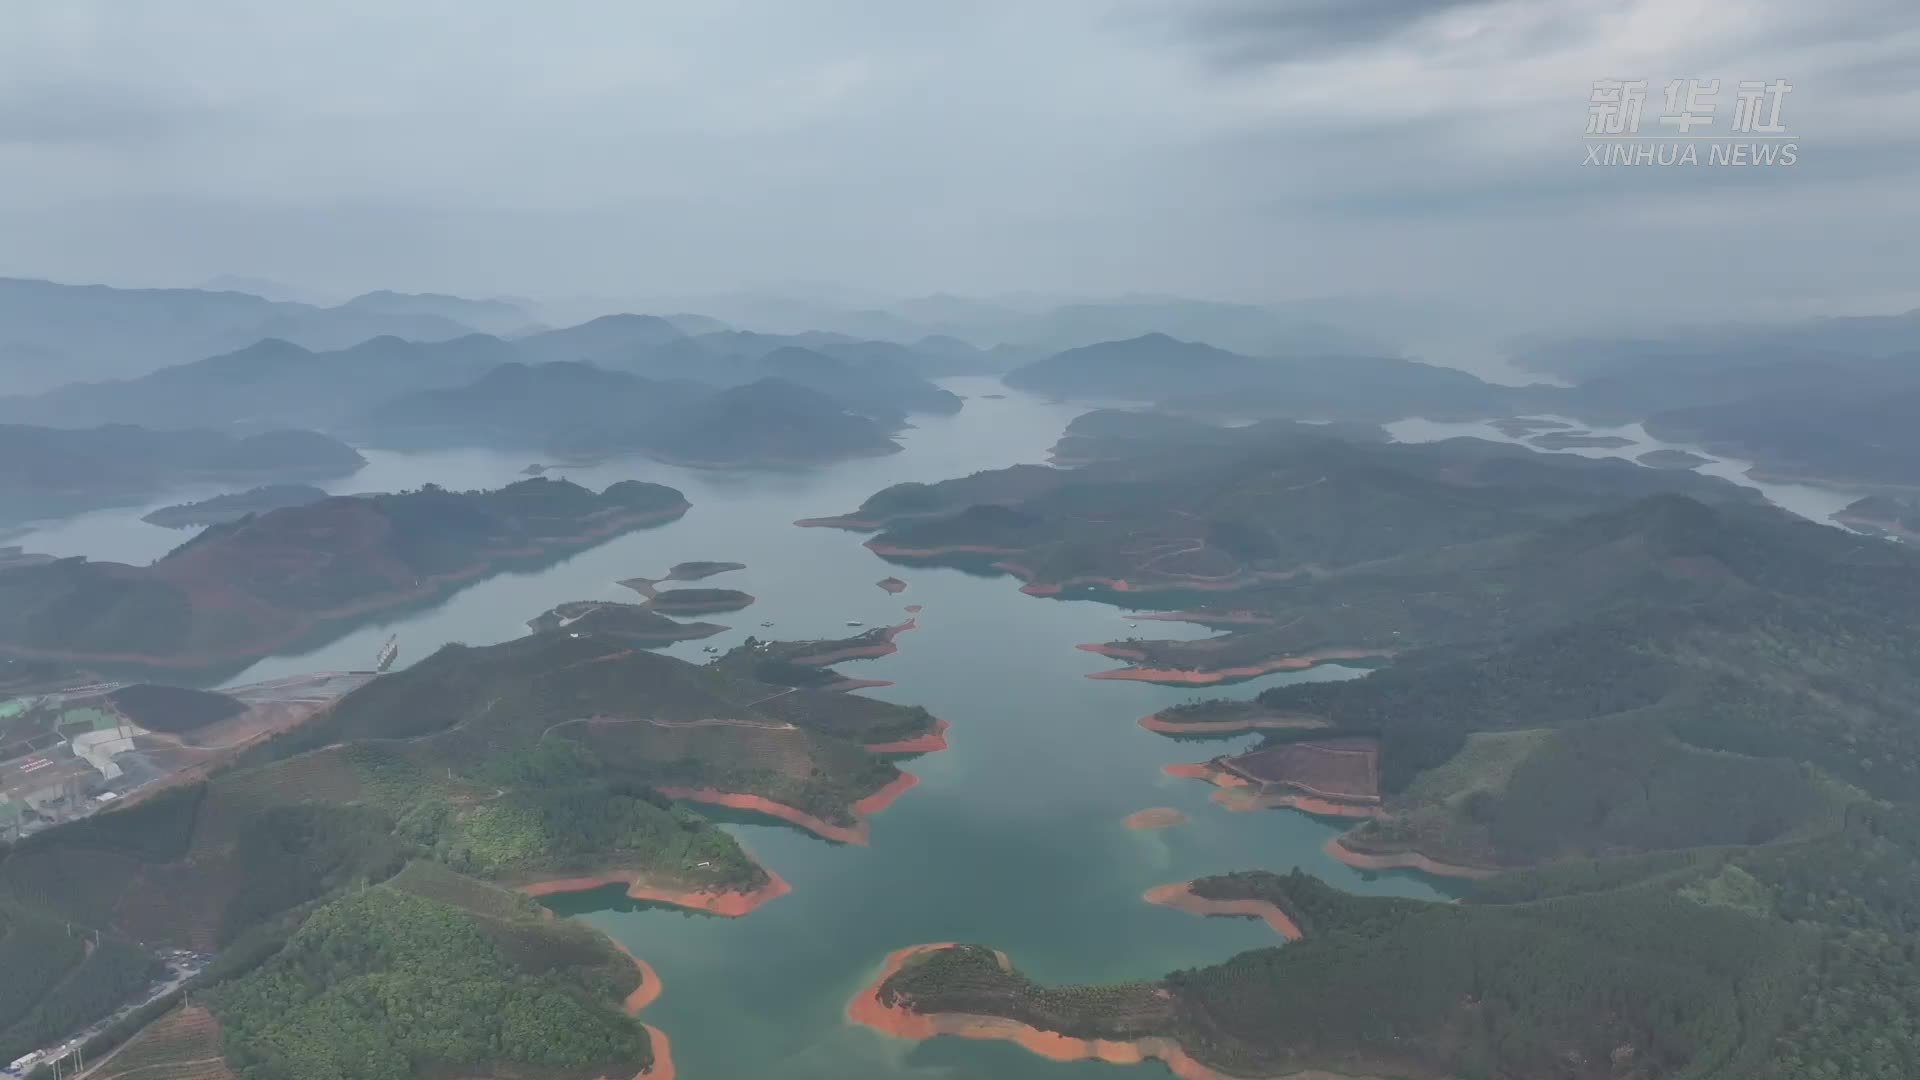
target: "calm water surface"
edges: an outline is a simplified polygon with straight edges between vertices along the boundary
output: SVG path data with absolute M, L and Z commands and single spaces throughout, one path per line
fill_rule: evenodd
M 792 527 L 794 519 L 848 511 L 884 485 L 1038 461 L 1080 407 L 1042 403 L 979 379 L 948 382 L 971 400 L 957 417 L 921 419 L 899 455 L 805 472 L 724 474 L 627 461 L 559 473 L 594 488 L 627 477 L 673 484 L 694 506 L 682 521 L 617 539 L 536 573 L 490 578 L 431 609 L 364 628 L 304 654 L 267 659 L 233 678 L 238 683 L 307 670 L 365 666 L 389 634 L 398 634 L 404 665 L 451 641 L 485 644 L 524 634 L 524 621 L 570 598 L 634 599 L 613 582 L 696 558 L 743 561 L 749 569 L 712 580 L 758 597 L 746 611 L 714 617 L 734 630 L 672 651 L 697 662 L 702 644 L 729 646 L 750 633 L 794 638 L 846 635 L 848 619 L 874 625 L 898 621 L 906 604 L 924 604 L 917 631 L 901 636 L 898 654 L 842 669 L 896 683 L 872 695 L 926 706 L 951 723 L 951 749 L 907 764 L 922 782 L 874 820 L 871 847 L 834 846 L 787 827 L 742 822 L 728 825 L 761 861 L 792 883 L 792 893 L 737 921 L 634 906 L 605 893 L 562 901 L 561 909 L 606 931 L 655 966 L 666 990 L 645 1018 L 668 1033 L 680 1076 L 693 1080 L 900 1078 L 1007 1080 L 1167 1075 L 1160 1065 L 1051 1064 L 1010 1046 L 949 1039 L 907 1044 L 843 1022 L 842 1008 L 893 948 L 947 939 L 992 943 L 1043 982 L 1145 978 L 1279 941 L 1261 922 L 1202 918 L 1142 903 L 1140 892 L 1154 885 L 1232 869 L 1302 867 L 1349 891 L 1415 896 L 1442 895 L 1428 880 L 1406 874 L 1359 874 L 1325 857 L 1321 846 L 1344 826 L 1289 812 L 1230 813 L 1209 802 L 1206 785 L 1164 777 L 1161 766 L 1220 753 L 1222 743 L 1180 743 L 1140 730 L 1136 719 L 1195 692 L 1082 677 L 1113 664 L 1071 646 L 1126 636 L 1126 614 L 1107 605 L 1027 598 L 1012 579 L 890 566 L 864 549 L 853 533 Z M 451 488 L 492 487 L 515 479 L 532 458 L 477 450 L 405 455 L 370 452 L 366 469 L 331 486 L 334 491 L 392 490 L 431 481 Z M 145 507 L 71 517 L 15 540 L 35 550 L 145 563 L 188 536 L 138 522 Z M 1123 829 L 1125 815 L 1158 804 L 1183 809 L 1191 824 L 1152 833 Z M 1241 697 L 1290 678 L 1350 678 L 1359 672 L 1326 668 L 1226 688 Z M 1154 636 L 1204 635 L 1200 627 L 1154 623 Z M 891 573 L 910 587 L 895 597 L 874 584 Z

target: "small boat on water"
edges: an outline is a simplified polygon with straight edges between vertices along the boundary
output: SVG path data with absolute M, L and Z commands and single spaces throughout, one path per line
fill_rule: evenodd
M 845 624 L 850 627 L 860 627 L 864 625 L 863 621 L 849 620 Z
M 760 625 L 764 628 L 769 628 L 775 625 L 772 620 L 761 621 Z

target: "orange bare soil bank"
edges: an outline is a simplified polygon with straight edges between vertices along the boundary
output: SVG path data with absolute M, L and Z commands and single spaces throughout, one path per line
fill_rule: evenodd
M 690 788 L 660 787 L 657 792 L 665 797 L 760 813 L 791 823 L 830 841 L 865 846 L 870 840 L 870 828 L 865 818 L 887 807 L 900 795 L 917 784 L 917 777 L 903 771 L 899 776 L 878 790 L 856 802 L 849 808 L 857 823 L 853 826 L 835 825 L 799 810 L 753 794 L 725 792 L 712 788 Z
M 767 870 L 768 883 L 755 890 L 749 891 L 673 888 L 654 885 L 644 880 L 640 874 L 630 871 L 534 883 L 519 888 L 520 893 L 534 897 L 588 891 L 613 885 L 626 885 L 626 896 L 633 900 L 665 904 L 724 917 L 741 917 L 761 905 L 790 891 L 790 886 L 773 871 Z
M 630 1016 L 635 1016 L 658 999 L 662 988 L 661 981 L 650 966 L 615 940 L 614 946 L 631 959 L 641 974 L 641 983 L 623 1002 L 623 1009 Z M 649 1024 L 643 1024 L 648 1036 L 654 1060 L 650 1067 L 635 1076 L 632 1080 L 674 1080 L 675 1070 L 671 1057 L 670 1042 L 664 1032 Z M 612 1080 L 603 1076 L 602 1080 Z
M 948 749 L 948 745 L 945 735 L 950 726 L 946 720 L 936 720 L 934 732 L 908 739 L 866 745 L 866 749 L 873 753 L 896 754 L 916 754 L 936 752 Z
M 1262 790 L 1262 784 L 1220 766 L 1217 760 L 1212 762 L 1167 765 L 1162 773 L 1179 778 L 1201 780 L 1219 788 L 1210 797 L 1213 802 L 1230 811 L 1240 812 L 1270 809 L 1293 809 L 1316 815 L 1355 818 L 1375 818 L 1383 812 L 1376 801 L 1360 801 L 1323 797 L 1295 788 Z
M 1202 671 L 1144 667 L 1130 667 L 1087 674 L 1090 679 L 1139 681 L 1183 685 L 1211 685 L 1223 682 L 1253 678 L 1279 671 L 1304 670 L 1321 664 L 1348 660 L 1371 659 L 1390 655 L 1388 651 L 1360 649 L 1327 649 L 1299 656 L 1279 657 L 1253 664 Z M 1144 652 L 1122 646 L 1099 644 L 1080 644 L 1076 648 L 1108 657 L 1137 663 L 1146 659 Z
M 1332 858 L 1355 869 L 1368 870 L 1410 869 L 1436 876 L 1476 879 L 1483 879 L 1496 875 L 1499 870 L 1445 863 L 1416 852 L 1398 852 L 1379 854 L 1358 852 L 1348 847 L 1336 836 L 1328 840 L 1324 847 L 1325 852 Z
M 1143 894 L 1143 899 L 1150 903 L 1205 916 L 1232 916 L 1260 918 L 1289 942 L 1299 940 L 1303 933 L 1285 912 L 1270 902 L 1252 899 L 1219 900 L 1194 895 L 1187 881 L 1154 887 Z
M 951 942 L 908 947 L 889 954 L 877 978 L 850 1001 L 846 1010 L 848 1020 L 897 1038 L 919 1040 L 941 1035 L 1012 1042 L 1035 1054 L 1056 1061 L 1096 1060 L 1123 1065 L 1139 1064 L 1150 1058 L 1160 1059 L 1179 1080 L 1235 1080 L 1194 1060 L 1172 1039 L 1153 1037 L 1130 1040 L 1093 1040 L 1073 1038 L 1004 1018 L 955 1013 L 921 1014 L 899 1005 L 883 1005 L 878 993 L 883 984 L 916 956 L 951 947 Z
M 1180 810 L 1170 807 L 1153 807 L 1133 813 L 1124 819 L 1123 823 L 1126 828 L 1136 830 L 1152 830 L 1168 828 L 1185 824 L 1189 821 Z

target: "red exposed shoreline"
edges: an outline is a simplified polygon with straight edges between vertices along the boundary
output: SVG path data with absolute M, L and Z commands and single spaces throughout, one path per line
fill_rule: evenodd
M 866 749 L 872 753 L 893 754 L 917 754 L 937 752 L 949 749 L 945 734 L 950 726 L 946 720 L 936 720 L 934 730 L 930 733 L 906 739 L 889 742 L 867 744 Z
M 1223 682 L 1252 678 L 1280 671 L 1304 670 L 1323 664 L 1348 660 L 1373 659 L 1392 655 L 1390 651 L 1361 649 L 1327 649 L 1300 656 L 1280 657 L 1254 664 L 1203 671 L 1191 671 L 1139 666 L 1089 673 L 1086 677 L 1091 679 L 1137 681 L 1184 685 L 1211 685 Z M 1137 663 L 1146 659 L 1145 653 L 1133 648 L 1103 644 L 1080 644 L 1075 648 L 1108 657 Z
M 1230 811 L 1239 812 L 1272 809 L 1291 809 L 1322 816 L 1371 819 L 1382 815 L 1379 806 L 1331 800 L 1299 792 L 1261 793 L 1252 790 L 1255 786 L 1251 781 L 1209 763 L 1175 764 L 1163 767 L 1165 775 L 1208 782 L 1218 788 L 1210 797 L 1211 801 Z
M 622 1001 L 623 1011 L 629 1016 L 636 1016 L 658 998 L 662 989 L 661 981 L 650 966 L 619 942 L 609 938 L 610 943 L 633 962 L 641 975 L 641 984 Z M 648 1068 L 635 1075 L 633 1080 L 674 1080 L 676 1071 L 672 1061 L 670 1043 L 665 1033 L 649 1024 L 641 1025 L 647 1032 L 654 1061 Z
M 1094 1040 L 1074 1038 L 1009 1019 L 958 1013 L 918 1013 L 899 1005 L 888 1006 L 879 1001 L 878 990 L 912 958 L 952 946 L 950 942 L 907 947 L 888 955 L 876 979 L 852 998 L 846 1008 L 847 1020 L 893 1037 L 917 1041 L 940 1035 L 1012 1042 L 1037 1055 L 1055 1061 L 1097 1060 L 1120 1065 L 1139 1064 L 1152 1057 L 1163 1062 L 1178 1080 L 1236 1080 L 1193 1059 L 1174 1040 L 1152 1036 L 1133 1040 Z
M 1329 856 L 1346 865 L 1361 870 L 1379 870 L 1410 869 L 1436 876 L 1461 878 L 1477 880 L 1495 876 L 1499 870 L 1444 863 L 1416 852 L 1399 852 L 1388 854 L 1373 854 L 1354 851 L 1341 842 L 1341 837 L 1335 836 L 1328 840 L 1323 849 Z
M 760 813 L 795 825 L 828 840 L 852 845 L 865 846 L 871 838 L 867 817 L 884 809 L 918 782 L 914 774 L 902 772 L 891 782 L 854 803 L 848 810 L 857 819 L 854 826 L 835 825 L 805 812 L 756 795 L 721 791 L 712 787 L 696 788 L 660 787 L 657 792 L 666 797 Z
M 518 891 L 525 895 L 536 897 L 589 891 L 613 885 L 625 885 L 628 898 L 638 901 L 661 903 L 723 917 L 739 917 L 790 891 L 790 886 L 773 871 L 767 870 L 768 883 L 752 891 L 670 888 L 652 885 L 638 871 L 620 871 L 599 875 L 544 881 L 521 886 Z
M 1282 909 L 1268 901 L 1251 899 L 1222 900 L 1198 896 L 1191 891 L 1191 881 L 1152 887 L 1142 895 L 1147 903 L 1170 907 L 1204 916 L 1226 916 L 1253 917 L 1261 919 L 1288 941 L 1299 941 L 1303 934 L 1297 925 Z

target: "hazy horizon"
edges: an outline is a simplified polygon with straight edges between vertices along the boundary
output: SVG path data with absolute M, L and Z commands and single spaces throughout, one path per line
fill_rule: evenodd
M 1250 3 L 1246 0 L 913 6 L 858 0 L 797 6 L 755 2 L 516 8 L 487 3 L 390 8 L 366 3 L 270 12 L 223 0 L 192 7 L 80 2 L 18 10 L 0 50 L 0 226 L 8 236 L 0 273 L 78 283 L 191 287 L 229 275 L 281 282 L 306 298 L 338 299 L 376 288 L 573 303 L 761 293 L 847 296 L 865 306 L 889 297 L 1170 294 L 1257 304 L 1389 303 L 1485 333 L 1898 311 L 1920 305 L 1920 280 L 1896 239 L 1917 225 L 1908 192 L 1920 177 L 1920 108 L 1903 79 L 1920 34 L 1892 0 L 1846 0 L 1817 9 L 1769 0 L 1735 13 L 1701 2 Z M 1803 142 L 1794 168 L 1591 168 L 1581 158 L 1594 81 L 1604 78 L 1647 78 L 1645 131 L 1657 131 L 1665 79 L 1721 79 L 1716 131 L 1726 131 L 1739 80 L 1789 80 L 1782 120 Z

